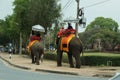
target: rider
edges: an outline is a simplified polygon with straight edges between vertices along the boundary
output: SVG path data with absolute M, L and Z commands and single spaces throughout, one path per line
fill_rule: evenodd
M 58 37 L 62 37 L 64 34 L 64 30 L 65 32 L 64 27 L 61 27 L 58 33 L 57 34 Z
M 32 31 L 32 35 L 30 37 L 30 41 L 27 47 L 29 52 L 30 52 L 30 48 L 35 42 L 40 41 L 41 41 L 40 33 L 39 32 L 35 33 L 36 32 Z
M 37 31 L 36 35 L 34 31 L 32 31 L 32 36 L 30 38 L 30 42 L 31 42 L 35 40 L 41 41 L 39 40 L 41 40 L 40 33 L 38 32 Z
M 68 23 L 68 27 L 65 31 L 66 36 L 69 36 L 71 34 L 75 34 L 76 30 L 74 29 L 73 28 L 70 23 Z

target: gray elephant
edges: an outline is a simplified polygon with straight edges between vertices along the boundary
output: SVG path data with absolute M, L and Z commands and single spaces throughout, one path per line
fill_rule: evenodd
M 80 68 L 81 66 L 80 55 L 83 50 L 83 48 L 82 43 L 80 39 L 76 37 L 73 37 L 70 41 L 68 45 L 69 45 L 69 51 L 67 52 L 70 66 L 72 69 L 73 67 Z M 60 49 L 61 45 L 61 38 L 59 39 L 58 37 L 56 43 L 57 41 L 57 66 L 62 66 L 62 62 L 61 64 L 62 60 L 62 55 L 64 51 Z M 76 65 L 77 66 L 74 66 L 73 59 L 72 57 L 74 57 L 76 62 L 75 61 Z
M 42 41 L 38 42 L 36 42 L 30 47 L 31 53 L 32 63 L 36 63 L 38 66 L 40 64 L 39 60 L 42 61 L 44 53 L 44 50 Z

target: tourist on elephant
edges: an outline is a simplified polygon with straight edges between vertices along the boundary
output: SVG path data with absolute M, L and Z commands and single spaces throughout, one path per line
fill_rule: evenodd
M 32 31 L 32 36 L 30 38 L 30 42 L 36 40 L 40 41 L 41 40 L 40 33 L 36 33 L 36 35 L 34 31 Z
M 65 31 L 64 27 L 61 27 L 58 33 L 57 32 L 57 37 L 61 37 L 64 36 L 64 31 Z
M 76 30 L 74 29 L 73 28 L 69 22 L 68 24 L 68 28 L 64 31 L 66 32 L 64 32 L 66 36 L 69 36 L 71 34 L 75 34 Z
M 30 36 L 30 40 L 27 47 L 28 52 L 32 51 L 30 49 L 30 47 L 36 42 L 42 41 L 41 40 L 40 33 L 39 32 L 35 33 L 36 32 L 32 31 L 32 35 Z

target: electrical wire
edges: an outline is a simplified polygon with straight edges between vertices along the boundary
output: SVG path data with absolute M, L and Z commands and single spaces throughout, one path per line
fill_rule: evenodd
M 62 11 L 69 7 L 73 0 L 69 0 L 62 9 Z
M 91 7 L 102 4 L 111 0 L 105 0 L 100 2 L 87 6 L 86 6 L 82 8 L 87 8 Z
M 62 9 L 64 9 L 70 1 L 71 0 L 68 0 L 68 1 Z

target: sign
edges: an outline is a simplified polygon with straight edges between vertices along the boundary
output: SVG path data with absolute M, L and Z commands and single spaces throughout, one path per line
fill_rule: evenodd
M 64 22 L 69 22 L 78 23 L 79 21 L 79 19 L 72 19 L 70 20 L 64 20 Z

